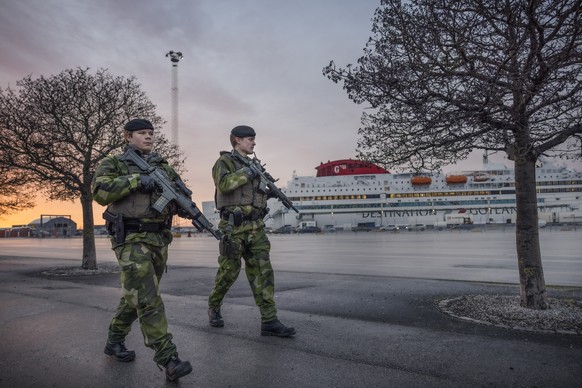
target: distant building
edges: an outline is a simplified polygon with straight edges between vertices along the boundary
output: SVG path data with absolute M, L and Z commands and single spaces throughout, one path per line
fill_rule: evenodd
M 214 201 L 203 201 L 202 204 L 202 208 L 201 210 L 204 216 L 216 227 L 217 227 L 220 220 L 220 215 L 216 209 Z
M 19 237 L 32 237 L 32 232 L 31 228 L 26 225 L 14 225 L 10 228 L 1 228 L 0 231 L 0 238 Z
M 43 216 L 29 223 L 28 225 L 33 232 L 33 236 L 38 237 L 58 237 L 65 238 L 77 235 L 77 223 L 72 220 L 69 216 Z

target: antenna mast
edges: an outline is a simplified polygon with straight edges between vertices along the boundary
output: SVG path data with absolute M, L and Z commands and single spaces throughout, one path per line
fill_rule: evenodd
M 174 51 L 170 51 L 164 56 L 169 57 L 172 65 L 172 82 L 171 87 L 172 109 L 172 115 L 171 130 L 172 140 L 174 144 L 178 145 L 178 63 L 183 57 L 181 52 Z

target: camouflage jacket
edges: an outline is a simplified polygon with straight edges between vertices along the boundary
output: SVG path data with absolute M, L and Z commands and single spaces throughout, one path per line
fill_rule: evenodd
M 161 214 L 149 207 L 159 198 L 158 192 L 144 193 L 139 189 L 140 171 L 138 167 L 130 161 L 123 160 L 123 154 L 108 156 L 99 164 L 95 172 L 92 183 L 92 189 L 93 199 L 101 205 L 106 206 L 111 213 L 116 214 L 120 213 L 129 218 L 136 218 L 143 222 L 169 222 L 171 218 L 176 212 L 175 206 L 167 206 Z M 128 236 L 125 242 L 135 242 L 140 241 L 147 242 L 157 246 L 167 245 L 171 240 L 170 230 L 163 234 L 147 232 L 134 233 Z M 151 166 L 161 168 L 167 175 L 171 182 L 181 178 L 179 176 L 163 157 L 156 153 L 152 153 L 145 158 Z
M 259 179 L 250 179 L 248 175 L 242 170 L 243 164 L 233 158 L 232 155 L 235 154 L 242 158 L 249 159 L 234 150 L 232 152 L 222 151 L 219 158 L 214 165 L 212 170 L 212 174 L 216 189 L 215 196 L 216 205 L 218 209 L 225 208 L 232 209 L 236 207 L 240 207 L 245 215 L 249 215 L 253 209 L 262 209 L 266 208 L 267 196 L 258 192 L 257 188 L 259 184 Z

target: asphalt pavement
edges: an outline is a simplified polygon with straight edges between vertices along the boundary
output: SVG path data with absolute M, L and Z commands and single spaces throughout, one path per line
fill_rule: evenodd
M 152 359 L 154 352 L 145 346 L 137 322 L 125 343 L 138 354 L 134 363 L 119 363 L 103 355 L 107 328 L 121 294 L 118 273 L 83 275 L 58 269 L 75 266 L 70 260 L 0 257 L 0 334 L 2 341 L 0 356 L 0 387 L 282 387 L 465 387 L 469 386 L 556 387 L 579 387 L 582 380 L 582 336 L 519 331 L 478 324 L 450 317 L 438 309 L 439 300 L 470 294 L 514 295 L 519 292 L 516 285 L 506 284 L 374 276 L 276 271 L 276 297 L 280 320 L 297 329 L 297 336 L 288 339 L 260 336 L 260 319 L 243 272 L 231 290 L 223 306 L 224 328 L 210 328 L 207 321 L 206 298 L 212 286 L 215 269 L 206 267 L 169 266 L 161 285 L 168 320 L 181 358 L 192 363 L 194 371 L 173 384 L 167 381 Z M 550 288 L 550 296 L 581 300 L 582 289 L 574 287 Z

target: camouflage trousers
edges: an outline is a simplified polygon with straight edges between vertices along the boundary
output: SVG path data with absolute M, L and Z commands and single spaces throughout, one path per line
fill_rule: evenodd
M 166 265 L 168 246 L 159 247 L 144 243 L 136 242 L 125 243 L 114 248 L 121 270 L 121 282 L 123 294 L 110 325 L 108 333 L 108 340 L 113 343 L 123 341 L 130 331 L 133 322 L 138 318 L 145 345 L 155 351 L 154 361 L 160 365 L 165 365 L 176 352 L 176 347 L 172 342 L 172 336 L 168 331 L 168 326 L 164 306 L 159 289 L 159 283 Z
M 274 297 L 274 274 L 270 260 L 270 243 L 264 230 L 264 224 L 261 220 L 252 222 L 244 222 L 240 227 L 234 227 L 228 241 L 220 240 L 220 254 L 218 258 L 219 267 L 215 278 L 214 287 L 209 296 L 209 308 L 219 309 L 228 291 L 237 279 L 241 269 L 241 256 L 245 262 L 245 272 L 253 294 L 256 304 L 259 308 L 262 322 L 270 321 L 276 318 L 277 314 Z M 225 234 L 226 221 L 221 221 L 218 228 Z

